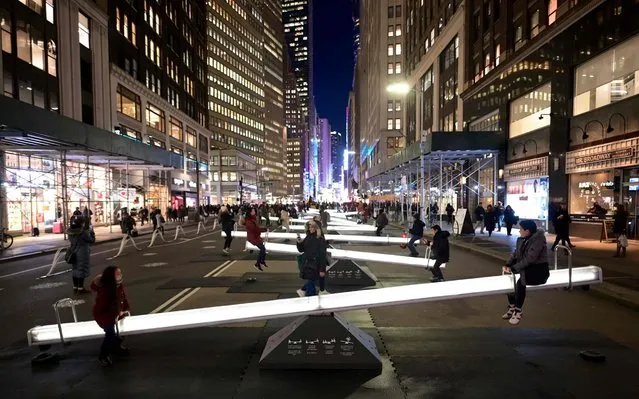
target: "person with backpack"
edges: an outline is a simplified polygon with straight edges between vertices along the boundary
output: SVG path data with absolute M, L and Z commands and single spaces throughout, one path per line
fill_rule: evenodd
M 219 216 L 222 225 L 222 229 L 226 236 L 223 251 L 224 255 L 229 255 L 229 251 L 231 247 L 231 243 L 233 239 L 232 234 L 233 229 L 235 224 L 234 215 L 230 212 L 226 206 L 222 206 L 220 210 Z
M 88 222 L 81 216 L 73 216 L 70 222 L 70 226 L 68 233 L 70 244 L 71 258 L 67 261 L 70 261 L 72 266 L 73 293 L 88 293 L 89 291 L 84 288 L 84 281 L 90 274 L 90 267 L 91 245 L 95 243 L 95 234 Z
M 306 237 L 302 240 L 299 236 L 297 240 L 297 250 L 302 253 L 300 276 L 305 282 L 303 291 L 304 295 L 298 289 L 298 295 L 302 296 L 312 296 L 317 295 L 315 282 L 320 279 L 325 277 L 327 262 L 327 243 L 323 235 L 321 230 L 314 221 L 307 222 L 308 230 Z
M 520 274 L 520 278 L 516 282 L 514 293 L 508 294 L 508 311 L 502 315 L 502 319 L 509 320 L 510 325 L 518 325 L 522 317 L 522 310 L 526 295 L 526 285 L 532 286 L 545 284 L 549 276 L 549 269 L 546 238 L 542 230 L 538 230 L 535 222 L 531 220 L 523 220 L 519 223 L 520 229 L 520 237 L 517 239 L 516 248 L 511 257 L 503 268 L 504 273 L 509 273 Z
M 444 281 L 444 277 L 440 267 L 443 264 L 448 262 L 449 260 L 450 251 L 448 239 L 450 233 L 441 229 L 440 225 L 433 225 L 431 228 L 434 234 L 432 243 L 430 245 L 431 250 L 430 259 L 434 259 L 435 263 L 431 271 L 432 275 L 431 282 L 440 282 Z
M 259 226 L 257 218 L 257 213 L 254 207 L 249 207 L 245 215 L 244 223 L 247 234 L 247 241 L 259 248 L 259 252 L 254 268 L 259 271 L 263 271 L 262 266 L 268 267 L 265 262 L 266 256 L 266 250 L 260 233 L 268 231 L 268 229 Z
M 113 364 L 112 355 L 116 353 L 127 354 L 129 350 L 122 345 L 122 340 L 116 335 L 115 324 L 129 313 L 130 309 L 123 283 L 123 278 L 121 270 L 115 266 L 107 266 L 102 273 L 94 278 L 91 284 L 91 289 L 97 294 L 92 312 L 95 322 L 105 331 L 105 336 L 100 349 L 99 361 L 102 366 L 109 366 Z
M 420 256 L 415 246 L 415 242 L 421 240 L 423 237 L 423 235 L 425 224 L 420 218 L 420 216 L 417 212 L 413 216 L 414 220 L 411 228 L 408 232 L 411 237 L 409 241 L 406 246 L 410 249 L 410 256 L 415 257 Z

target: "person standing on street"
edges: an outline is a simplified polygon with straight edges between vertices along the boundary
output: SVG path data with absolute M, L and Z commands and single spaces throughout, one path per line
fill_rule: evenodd
M 233 239 L 232 234 L 233 229 L 235 224 L 234 216 L 229 210 L 226 206 L 221 206 L 219 217 L 221 221 L 222 229 L 226 236 L 224 244 L 223 252 L 225 255 L 229 255 L 229 251 L 231 247 L 231 243 Z
M 297 242 L 297 250 L 302 253 L 300 277 L 305 280 L 304 289 L 304 295 L 299 292 L 303 290 L 298 290 L 298 295 L 302 296 L 312 296 L 317 295 L 315 282 L 320 279 L 325 277 L 326 271 L 326 262 L 327 243 L 323 236 L 321 229 L 312 221 L 308 223 L 308 232 L 303 240 L 298 237 Z
M 124 288 L 122 272 L 118 267 L 112 266 L 107 266 L 101 275 L 96 276 L 91 283 L 91 289 L 97 293 L 95 303 L 92 311 L 94 319 L 97 323 L 105 332 L 105 336 L 100 349 L 99 361 L 102 366 L 108 366 L 112 365 L 112 355 L 118 352 L 122 354 L 127 354 L 129 350 L 122 346 L 122 341 L 117 335 L 115 329 L 115 323 L 124 317 L 129 313 L 130 308 Z
M 84 281 L 90 274 L 90 267 L 91 245 L 95 243 L 95 235 L 90 224 L 81 216 L 72 216 L 70 223 L 70 227 L 68 232 L 71 250 L 75 255 L 75 259 L 72 265 L 72 269 L 73 289 L 74 293 L 88 293 L 89 291 L 84 288 Z
M 381 236 L 382 230 L 387 226 L 389 222 L 385 212 L 384 212 L 384 208 L 380 209 L 375 222 L 377 228 L 376 232 L 376 236 Z
M 569 228 L 571 221 L 571 219 L 566 207 L 566 203 L 562 203 L 559 210 L 556 213 L 553 222 L 555 230 L 556 238 L 551 248 L 551 251 L 554 251 L 555 247 L 559 244 L 560 240 L 564 246 L 568 245 L 571 249 L 572 248 L 576 247 L 571 243 L 569 233 Z
M 508 294 L 508 298 L 509 306 L 507 312 L 502 315 L 502 319 L 509 320 L 510 325 L 518 325 L 522 317 L 522 310 L 526 295 L 526 285 L 532 286 L 545 284 L 549 276 L 549 268 L 547 254 L 547 245 L 546 238 L 542 230 L 538 230 L 535 222 L 531 220 L 524 220 L 520 222 L 520 237 L 517 239 L 516 248 L 511 257 L 503 268 L 504 273 L 508 273 L 521 274 L 516 284 L 514 293 Z
M 260 233 L 268 231 L 267 228 L 260 227 L 257 220 L 257 214 L 255 208 L 249 207 L 245 216 L 245 226 L 247 233 L 247 241 L 259 248 L 259 253 L 254 268 L 259 271 L 263 271 L 262 266 L 269 267 L 265 264 L 266 254 L 266 250 Z
M 484 234 L 484 220 L 485 210 L 483 206 L 482 202 L 480 202 L 475 210 L 475 215 L 476 221 L 475 230 L 480 227 L 480 234 Z
M 504 212 L 504 222 L 506 226 L 507 234 L 509 236 L 511 236 L 512 228 L 517 222 L 519 217 L 515 216 L 515 212 L 509 204 L 505 209 Z
M 627 231 L 629 213 L 625 209 L 624 205 L 619 204 L 616 212 L 614 216 L 613 232 L 617 240 L 617 244 L 616 253 L 613 257 L 626 257 L 626 249 L 628 244 L 627 235 L 626 237 Z
M 433 240 L 431 244 L 431 252 L 430 259 L 434 259 L 435 263 L 431 271 L 433 275 L 430 282 L 440 282 L 444 281 L 444 277 L 440 267 L 443 264 L 449 262 L 450 251 L 448 239 L 450 233 L 441 229 L 440 225 L 433 225 L 431 229 L 434 233 Z
M 497 215 L 495 210 L 492 205 L 489 204 L 487 207 L 486 212 L 484 216 L 484 225 L 490 237 L 492 236 L 492 233 L 495 229 L 496 225 Z

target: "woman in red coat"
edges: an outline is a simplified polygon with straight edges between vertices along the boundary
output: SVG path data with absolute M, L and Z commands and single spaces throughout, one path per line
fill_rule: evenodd
M 261 232 L 266 232 L 267 229 L 259 226 L 257 221 L 255 208 L 251 208 L 246 212 L 245 219 L 245 226 L 247 233 L 247 241 L 259 248 L 259 253 L 254 268 L 260 271 L 263 271 L 262 266 L 269 267 L 265 264 L 266 250 L 261 236 Z
M 93 317 L 98 324 L 105 332 L 105 337 L 101 346 L 99 360 L 102 365 L 107 366 L 112 364 L 112 360 L 111 355 L 116 351 L 121 349 L 127 351 L 121 347 L 121 342 L 115 331 L 115 325 L 116 321 L 124 317 L 130 309 L 127 299 L 123 284 L 123 279 L 121 270 L 114 266 L 110 266 L 104 269 L 102 274 L 97 276 L 91 283 L 91 289 L 97 293 L 96 299 L 93 309 Z

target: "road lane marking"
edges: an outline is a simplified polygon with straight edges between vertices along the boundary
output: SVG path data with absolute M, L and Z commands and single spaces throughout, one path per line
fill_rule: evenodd
M 141 265 L 141 267 L 148 268 L 152 268 L 164 266 L 169 264 L 166 262 L 154 262 L 152 263 L 148 263 Z
M 48 283 L 45 283 L 39 284 L 32 286 L 29 287 L 30 289 L 35 290 L 45 289 L 54 288 L 60 287 L 69 284 L 66 282 L 52 282 Z
M 192 288 L 186 288 L 181 291 L 177 294 L 169 299 L 153 310 L 149 313 L 156 313 L 160 312 L 165 308 L 171 305 L 172 303 L 188 293 L 188 292 L 192 290 Z M 220 270 L 226 266 L 231 261 L 226 261 L 217 267 L 211 272 L 209 274 L 215 273 L 216 271 Z M 204 276 L 208 278 L 208 275 Z
M 200 287 L 194 287 L 191 292 L 185 295 L 180 299 L 172 305 L 164 310 L 163 312 L 170 312 L 185 301 L 192 296 L 202 288 Z M 220 269 L 219 268 L 215 270 L 204 276 L 205 277 L 215 277 L 220 275 L 236 262 L 237 261 L 230 261 L 227 265 Z
M 42 269 L 51 267 L 51 262 L 45 265 L 23 270 L 16 272 L 4 275 L 0 275 L 0 279 L 3 279 L 23 274 Z M 178 245 L 205 237 L 209 235 L 218 232 L 213 230 L 213 232 L 207 233 L 200 236 L 189 239 L 189 241 L 182 241 L 178 243 L 174 243 L 162 245 L 154 247 L 155 248 L 166 246 Z M 97 252 L 91 254 L 91 256 L 94 256 L 114 251 L 118 251 L 119 247 L 116 247 L 111 249 Z M 57 264 L 67 263 L 63 260 Z M 151 241 L 143 241 L 142 244 L 150 242 Z M 71 270 L 72 269 L 68 269 L 63 272 Z

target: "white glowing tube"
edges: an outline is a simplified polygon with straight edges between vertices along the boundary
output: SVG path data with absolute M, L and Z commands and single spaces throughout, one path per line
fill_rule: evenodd
M 324 236 L 326 240 L 331 241 L 343 242 L 362 243 L 389 244 L 407 244 L 410 240 L 409 238 L 382 236 L 350 235 L 334 234 L 328 234 Z M 277 232 L 270 232 L 262 234 L 264 238 L 273 239 L 296 239 L 297 235 L 296 233 Z M 232 231 L 232 237 L 242 238 L 246 238 L 247 234 L 246 231 Z M 224 239 L 227 235 L 222 230 L 221 234 Z M 304 238 L 306 234 L 302 233 L 300 237 Z M 416 241 L 415 244 L 418 245 L 421 241 Z
M 357 291 L 320 296 L 284 299 L 170 312 L 127 317 L 119 323 L 120 334 L 127 335 L 166 331 L 243 322 L 310 315 L 413 303 L 489 295 L 498 295 L 513 292 L 513 278 L 507 274 L 498 276 L 441 282 L 436 284 L 422 284 Z M 61 325 L 65 342 L 102 338 L 105 334 L 94 321 L 73 323 L 65 323 Z M 61 342 L 57 324 L 31 328 L 27 333 L 29 345 L 43 345 Z M 572 269 L 572 285 L 577 286 L 602 283 L 602 271 L 597 265 Z M 538 290 L 565 287 L 569 284 L 568 269 L 551 270 L 546 285 L 527 287 L 531 290 Z
M 341 219 L 336 219 L 338 220 L 332 220 L 328 222 L 329 227 L 330 226 L 356 226 L 359 225 L 355 222 L 350 221 Z M 288 224 L 303 224 L 307 223 L 307 222 L 312 219 L 290 219 Z
M 345 231 L 352 231 L 369 232 L 376 231 L 376 227 L 369 225 L 362 224 L 358 225 L 329 225 L 326 230 L 333 231 L 338 231 L 336 230 Z M 305 225 L 292 225 L 289 230 L 296 231 L 305 231 Z
M 356 251 L 328 248 L 327 250 L 333 259 L 343 259 L 367 261 L 425 268 L 434 266 L 435 260 L 421 257 L 414 257 L 398 255 L 384 254 L 373 252 Z M 265 247 L 268 252 L 277 253 L 299 255 L 296 245 L 277 243 L 265 242 Z M 256 251 L 258 248 L 246 241 L 246 249 Z M 439 267 L 446 268 L 445 262 Z

